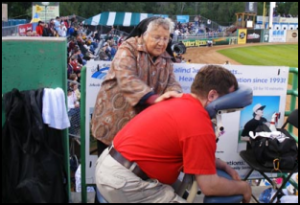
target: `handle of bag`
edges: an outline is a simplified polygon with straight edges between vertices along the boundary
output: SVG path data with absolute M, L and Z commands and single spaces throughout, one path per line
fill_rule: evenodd
M 278 171 L 279 169 L 279 165 L 280 167 L 279 163 L 279 159 L 277 158 L 273 160 L 273 166 L 275 171 Z

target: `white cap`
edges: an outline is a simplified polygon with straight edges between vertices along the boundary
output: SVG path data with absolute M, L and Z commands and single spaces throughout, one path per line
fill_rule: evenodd
M 103 46 L 107 46 L 108 44 L 106 41 L 103 45 Z
M 260 109 L 261 110 L 262 110 L 267 106 L 264 105 L 263 107 L 262 105 L 258 103 L 259 104 L 256 104 L 253 108 L 253 112 L 255 112 Z

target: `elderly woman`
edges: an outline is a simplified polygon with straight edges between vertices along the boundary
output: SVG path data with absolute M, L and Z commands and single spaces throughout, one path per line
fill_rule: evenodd
M 98 94 L 91 123 L 93 136 L 107 145 L 110 145 L 115 135 L 125 124 L 146 107 L 162 100 L 172 97 L 181 97 L 182 90 L 180 85 L 174 78 L 172 57 L 166 50 L 170 43 L 170 33 L 172 33 L 174 28 L 174 24 L 169 18 L 165 19 L 157 17 L 151 17 L 141 21 L 119 48 L 116 54 L 105 79 L 102 84 Z M 98 149 L 98 154 L 102 151 Z

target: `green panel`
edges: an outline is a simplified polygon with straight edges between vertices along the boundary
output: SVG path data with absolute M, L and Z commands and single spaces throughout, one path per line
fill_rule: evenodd
M 86 66 L 83 66 L 81 70 L 81 87 L 80 89 L 81 95 L 80 112 L 81 120 L 80 118 L 81 136 L 85 136 L 86 134 L 86 128 L 85 124 L 86 116 L 85 110 L 86 106 Z M 80 141 L 81 141 L 80 151 L 81 161 L 81 188 L 82 194 L 81 192 L 82 201 L 80 202 L 84 203 L 87 203 L 87 194 L 86 189 L 87 191 L 86 178 L 86 160 L 85 137 L 81 137 Z
M 28 37 L 2 37 L 2 97 L 4 93 L 11 91 L 14 87 L 21 91 L 26 90 L 37 89 L 46 87 L 51 88 L 55 88 L 59 87 L 63 89 L 66 94 L 67 82 L 67 70 L 66 65 L 67 59 L 66 38 Z M 68 132 L 64 130 L 64 136 L 63 140 L 65 156 L 65 164 L 68 175 L 68 194 L 70 199 L 70 180 Z M 2 104 L 2 126 L 3 126 L 5 118 L 4 114 L 3 103 Z
M 35 41 L 31 38 L 30 41 L 23 40 L 7 40 L 2 37 L 2 94 L 9 91 L 13 88 L 17 88 L 20 90 L 36 89 L 45 87 L 49 87 L 53 88 L 60 87 L 64 90 L 66 90 L 66 61 L 67 63 L 66 55 L 66 41 Z

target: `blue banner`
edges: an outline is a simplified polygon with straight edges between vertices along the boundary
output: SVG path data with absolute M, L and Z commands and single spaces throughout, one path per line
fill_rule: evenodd
M 188 23 L 189 21 L 189 15 L 177 15 L 177 22 L 184 23 Z

